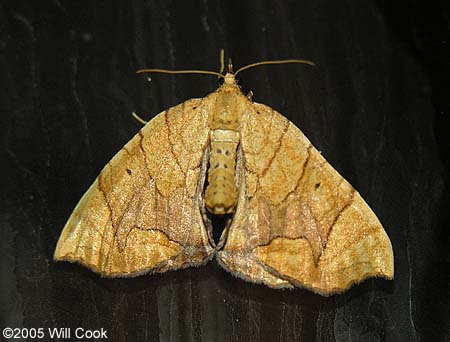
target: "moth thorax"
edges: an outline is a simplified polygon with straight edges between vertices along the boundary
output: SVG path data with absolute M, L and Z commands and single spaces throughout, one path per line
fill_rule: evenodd
M 237 91 L 229 91 L 221 92 L 216 98 L 214 106 L 212 110 L 211 121 L 209 127 L 214 130 L 226 130 L 235 131 L 239 129 L 239 118 L 242 111 L 240 106 L 243 96 Z
M 231 130 L 212 130 L 210 137 L 210 150 L 208 176 L 208 185 L 205 192 L 205 203 L 207 210 L 213 214 L 220 215 L 232 213 L 236 205 L 237 198 L 236 175 L 236 152 L 239 141 L 239 133 Z

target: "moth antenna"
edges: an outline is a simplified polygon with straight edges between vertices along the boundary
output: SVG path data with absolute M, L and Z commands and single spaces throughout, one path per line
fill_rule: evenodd
M 132 112 L 132 116 L 139 122 L 144 125 L 146 125 L 148 122 L 144 120 L 134 112 Z
M 220 51 L 220 70 L 219 72 L 222 76 L 223 75 L 225 67 L 224 56 L 225 53 L 223 47 Z
M 136 71 L 136 74 L 149 73 L 156 73 L 177 74 L 199 74 L 210 75 L 214 75 L 220 78 L 224 78 L 224 75 L 221 74 L 217 72 L 212 71 L 198 70 L 176 70 L 156 69 L 141 69 Z
M 297 59 L 288 59 L 286 60 L 282 60 L 264 61 L 253 63 L 240 68 L 234 73 L 235 77 L 238 73 L 247 69 L 262 65 L 279 64 L 285 64 L 294 63 L 307 64 L 315 67 L 315 63 L 311 61 L 307 60 Z

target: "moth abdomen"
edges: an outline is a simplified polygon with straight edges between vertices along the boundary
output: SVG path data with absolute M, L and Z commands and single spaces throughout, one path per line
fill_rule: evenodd
M 239 133 L 232 130 L 212 130 L 210 137 L 210 150 L 208 176 L 208 185 L 205 192 L 205 205 L 209 212 L 218 215 L 228 214 L 233 212 L 236 205 L 237 198 L 236 175 L 236 152 L 239 141 Z

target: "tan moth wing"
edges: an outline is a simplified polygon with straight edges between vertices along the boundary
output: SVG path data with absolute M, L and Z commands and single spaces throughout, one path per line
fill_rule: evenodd
M 241 118 L 241 147 L 242 158 L 240 194 L 236 211 L 223 250 L 218 252 L 219 262 L 235 275 L 254 282 L 261 282 L 272 287 L 304 287 L 322 295 L 327 295 L 344 291 L 353 284 L 374 276 L 393 279 L 393 253 L 389 239 L 376 216 L 353 187 L 333 169 L 297 127 L 280 114 L 267 106 L 251 102 Z
M 192 99 L 161 113 L 143 127 L 105 167 L 78 204 L 68 221 L 60 237 L 54 255 L 55 259 L 80 263 L 107 277 L 132 276 L 151 271 L 160 272 L 202 263 L 214 252 L 210 245 L 200 210 L 203 185 L 206 169 L 206 152 L 208 141 L 207 111 L 202 110 L 202 99 Z

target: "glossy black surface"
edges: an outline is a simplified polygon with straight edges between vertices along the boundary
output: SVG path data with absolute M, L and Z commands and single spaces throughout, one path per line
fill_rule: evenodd
M 364 2 L 352 1 L 56 1 L 0 2 L 1 207 L 0 212 L 0 328 L 63 328 L 106 329 L 110 341 L 450 341 L 450 278 L 448 169 L 449 67 L 449 11 L 443 4 L 412 1 L 406 7 L 386 1 Z M 354 185 L 379 217 L 391 239 L 395 256 L 395 281 L 369 280 L 341 295 L 325 298 L 303 290 L 279 291 L 237 280 L 212 261 L 204 267 L 129 279 L 106 280 L 77 265 L 52 262 L 52 254 L 63 225 L 81 196 L 110 158 L 142 127 L 130 116 L 133 110 L 148 120 L 162 110 L 193 97 L 203 97 L 218 86 L 215 77 L 192 75 L 183 76 L 151 75 L 151 81 L 133 72 L 142 67 L 218 69 L 218 52 L 223 46 L 237 67 L 260 60 L 295 58 L 313 59 L 318 66 L 291 65 L 256 68 L 242 73 L 243 89 L 254 91 L 254 100 L 272 106 L 294 122 L 342 175 Z

